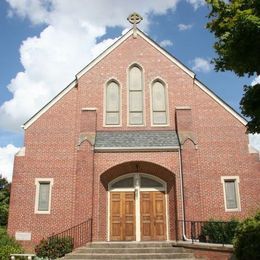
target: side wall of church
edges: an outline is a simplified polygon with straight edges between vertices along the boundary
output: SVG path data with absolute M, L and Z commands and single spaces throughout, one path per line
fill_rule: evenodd
M 77 89 L 73 89 L 68 93 L 44 114 L 33 124 L 25 131 L 25 156 L 15 156 L 14 172 L 13 177 L 8 228 L 8 232 L 14 236 L 16 232 L 30 232 L 34 243 L 45 237 L 63 230 L 70 227 L 74 224 L 75 198 L 75 187 L 76 183 L 75 168 L 76 145 L 75 128 Z M 53 182 L 51 198 L 51 210 L 50 214 L 35 214 L 36 194 L 36 187 L 35 182 L 36 178 L 52 178 Z

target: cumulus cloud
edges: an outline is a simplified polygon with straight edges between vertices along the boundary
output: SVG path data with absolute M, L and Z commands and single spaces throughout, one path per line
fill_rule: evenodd
M 162 15 L 170 9 L 174 10 L 179 0 L 168 0 L 162 1 L 152 0 L 148 2 L 136 0 L 126 2 L 119 0 L 113 1 L 113 8 L 111 8 L 111 1 L 103 0 L 90 1 L 86 0 L 79 1 L 63 0 L 7 0 L 10 6 L 9 15 L 11 17 L 16 15 L 24 19 L 28 19 L 32 24 L 38 25 L 39 24 L 46 26 L 38 37 L 30 37 L 24 40 L 20 48 L 20 59 L 24 70 L 18 73 L 11 81 L 7 87 L 14 97 L 3 103 L 0 108 L 1 119 L 0 127 L 10 130 L 18 130 L 20 125 L 28 119 L 53 97 L 74 79 L 75 74 L 79 71 L 96 56 L 117 39 L 106 39 L 100 43 L 96 43 L 98 38 L 105 35 L 107 27 L 120 26 L 124 29 L 130 26 L 126 19 L 131 12 L 135 11 L 141 14 L 144 18 L 142 22 L 139 26 L 142 30 L 149 30 L 149 13 Z
M 11 144 L 8 144 L 8 145 L 4 147 L 0 147 L 0 176 L 1 174 L 4 178 L 5 177 L 10 181 L 12 180 L 13 164 L 14 156 L 18 151 L 21 148 L 15 146 Z
M 258 76 L 252 81 L 251 85 L 253 86 L 257 84 L 260 84 L 260 75 Z
M 185 0 L 192 5 L 194 9 L 195 10 L 196 10 L 200 7 L 205 5 L 206 4 L 205 0 Z
M 164 40 L 162 41 L 158 44 L 162 47 L 166 47 L 174 45 L 172 44 L 174 43 L 170 40 Z
M 196 57 L 192 62 L 191 60 L 192 66 L 192 70 L 193 70 L 197 72 L 202 72 L 206 73 L 211 71 L 212 69 L 212 65 L 211 65 L 209 60 L 199 57 Z
M 260 134 L 249 134 L 249 141 L 250 145 L 256 149 L 260 152 Z
M 179 31 L 185 31 L 191 29 L 193 25 L 191 24 L 178 24 L 178 27 Z

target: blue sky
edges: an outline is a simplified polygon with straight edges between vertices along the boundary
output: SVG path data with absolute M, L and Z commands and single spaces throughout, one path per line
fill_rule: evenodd
M 2 0 L 0 4 L 0 95 L 0 173 L 11 179 L 12 172 L 13 156 L 23 145 L 23 130 L 19 127 L 70 82 L 74 79 L 75 74 L 92 59 L 112 43 L 130 26 L 126 19 L 131 12 L 135 11 L 141 14 L 144 19 L 139 27 L 169 52 L 196 73 L 196 77 L 205 84 L 239 113 L 239 102 L 243 93 L 243 84 L 251 84 L 254 78 L 238 78 L 233 72 L 215 72 L 210 60 L 216 55 L 213 48 L 214 36 L 205 27 L 209 10 L 203 0 L 153 0 L 147 1 L 131 0 L 80 0 L 76 1 L 62 0 Z

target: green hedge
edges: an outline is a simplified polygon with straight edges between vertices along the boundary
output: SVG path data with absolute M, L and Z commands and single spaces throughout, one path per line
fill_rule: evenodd
M 248 218 L 239 224 L 239 225 L 236 231 L 234 241 L 234 250 L 236 257 L 240 260 L 259 260 L 260 258 L 260 210 L 254 217 Z
M 204 224 L 201 230 L 200 238 L 201 242 L 216 243 L 232 244 L 232 241 L 234 237 L 235 233 L 235 231 L 239 223 L 237 220 L 233 219 L 231 221 L 227 222 L 222 222 L 214 220 L 210 220 L 210 221 Z
M 38 258 L 39 257 L 53 259 L 64 256 L 66 254 L 71 252 L 73 248 L 73 241 L 71 237 L 66 237 L 62 238 L 56 237 L 55 238 L 45 239 L 41 240 L 41 241 L 35 248 L 35 252 Z
M 1 227 L 0 228 L 0 260 L 5 260 L 10 259 L 10 254 L 20 253 L 24 253 L 24 251 L 22 247 L 16 242 L 14 238 L 10 237 L 7 233 L 5 228 Z

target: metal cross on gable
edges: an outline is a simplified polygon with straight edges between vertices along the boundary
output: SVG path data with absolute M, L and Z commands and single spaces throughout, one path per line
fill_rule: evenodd
M 134 12 L 135 13 L 130 14 L 127 19 L 132 25 L 133 23 L 133 35 L 135 39 L 137 35 L 136 31 L 137 27 L 136 25 L 140 23 L 143 20 L 142 15 L 141 17 L 138 13 Z

